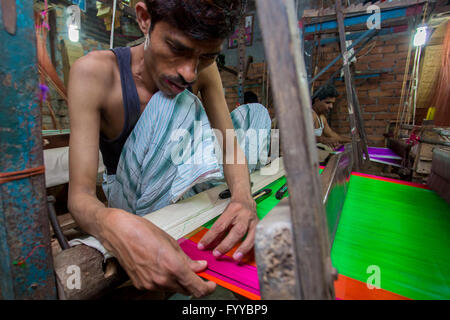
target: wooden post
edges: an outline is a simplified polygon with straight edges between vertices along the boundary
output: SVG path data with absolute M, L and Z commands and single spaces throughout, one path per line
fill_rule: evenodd
M 17 1 L 2 1 L 0 17 L 0 42 L 2 46 L 0 64 L 0 193 L 0 299 L 10 300 L 43 299 L 56 299 L 56 288 L 50 244 L 50 230 L 48 222 L 42 145 L 41 117 L 38 99 L 39 91 L 33 6 L 27 1 L 19 0 Z
M 334 295 L 331 273 L 331 265 L 329 257 L 329 246 L 326 228 L 326 219 L 322 202 L 321 191 L 318 173 L 318 158 L 313 128 L 312 107 L 304 61 L 301 51 L 296 12 L 293 0 L 257 0 L 257 10 L 260 24 L 262 31 L 266 55 L 270 69 L 277 116 L 280 126 L 287 180 L 290 195 L 289 199 L 293 232 L 295 259 L 295 299 L 332 299 Z
M 350 61 L 346 43 L 344 21 L 341 0 L 336 0 L 336 10 L 338 26 L 341 52 L 343 57 L 343 67 L 347 98 L 350 127 L 351 129 L 352 144 L 352 148 L 354 153 L 355 165 L 355 169 L 358 170 L 361 164 L 361 156 L 358 151 L 356 135 L 357 131 L 355 119 L 355 115 L 354 111 L 355 105 L 353 99 L 352 83 L 352 79 L 349 66 Z
M 59 300 L 83 300 L 96 299 L 101 297 L 129 279 L 127 275 L 115 258 L 107 260 L 106 264 L 103 263 L 103 255 L 95 249 L 84 245 L 79 245 L 63 251 L 54 257 L 54 266 L 58 291 Z M 79 277 L 78 285 L 75 276 Z
M 353 96 L 355 109 L 357 128 L 361 142 L 362 146 L 362 150 L 364 153 L 366 157 L 366 161 L 370 161 L 370 157 L 368 151 L 367 135 L 366 137 L 364 122 L 362 117 L 361 112 L 359 101 L 357 94 L 356 88 L 352 77 L 352 94 Z
M 238 70 L 238 101 L 240 105 L 244 104 L 244 83 L 246 75 L 246 56 L 245 33 L 245 14 L 247 2 L 248 1 L 244 0 L 242 3 L 241 16 L 239 22 L 238 46 L 239 69 Z

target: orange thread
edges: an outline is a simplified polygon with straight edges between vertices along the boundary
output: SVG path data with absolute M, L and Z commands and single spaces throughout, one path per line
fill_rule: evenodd
M 19 171 L 0 173 L 0 184 L 6 183 L 12 181 L 22 179 L 41 174 L 45 173 L 45 167 L 43 166 L 39 166 L 39 167 L 27 169 Z
M 232 284 L 217 278 L 205 272 L 199 272 L 201 273 L 197 273 L 197 275 L 206 279 L 214 282 L 221 286 L 226 288 L 243 296 L 251 300 L 261 300 L 260 296 L 243 289 Z

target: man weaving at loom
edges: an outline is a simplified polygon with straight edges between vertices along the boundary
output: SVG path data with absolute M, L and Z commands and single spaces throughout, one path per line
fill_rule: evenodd
M 208 181 L 225 179 L 231 192 L 231 200 L 222 215 L 200 242 L 199 249 L 212 249 L 215 257 L 225 254 L 247 234 L 246 238 L 232 257 L 239 261 L 252 249 L 257 218 L 255 202 L 251 195 L 249 169 L 254 170 L 259 165 L 236 161 L 220 165 L 211 150 L 215 148 L 211 128 L 217 128 L 225 138 L 227 130 L 270 129 L 270 117 L 262 105 L 242 106 L 229 113 L 215 59 L 220 51 L 223 40 L 233 31 L 241 6 L 238 0 L 217 1 L 213 0 L 174 1 L 149 0 L 136 4 L 137 21 L 146 38 L 144 43 L 135 47 L 92 52 L 72 65 L 68 89 L 71 124 L 69 209 L 81 228 L 101 242 L 83 242 L 100 250 L 104 254 L 113 253 L 138 289 L 178 292 L 199 297 L 211 293 L 215 288 L 215 283 L 202 281 L 195 273 L 207 268 L 206 261 L 192 261 L 183 252 L 176 241 L 161 229 L 140 217 L 214 185 Z M 95 196 L 96 177 L 99 147 L 107 170 L 104 180 L 104 190 L 110 207 L 105 207 Z M 227 149 L 224 142 L 223 158 L 230 154 L 236 159 L 247 157 L 237 143 Z M 181 132 L 200 136 L 201 142 L 185 140 Z M 197 97 L 201 93 L 203 105 Z
M 318 145 L 319 160 L 322 162 L 326 159 L 333 150 L 341 145 L 351 141 L 351 139 L 340 135 L 331 129 L 327 121 L 326 117 L 333 107 L 333 105 L 336 101 L 336 99 L 339 95 L 335 87 L 331 85 L 327 85 L 321 89 L 317 96 L 313 101 L 313 109 L 314 131 Z

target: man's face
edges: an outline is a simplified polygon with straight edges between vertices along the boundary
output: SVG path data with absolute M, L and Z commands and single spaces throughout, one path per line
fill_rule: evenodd
M 165 22 L 162 21 L 155 24 L 153 31 L 150 33 L 149 46 L 144 52 L 144 59 L 146 67 L 159 90 L 169 97 L 174 97 L 191 85 L 197 80 L 198 73 L 205 68 L 215 62 L 216 57 L 220 53 L 223 39 L 205 40 L 196 40 L 186 35 L 181 31 Z
M 318 110 L 321 114 L 325 114 L 329 112 L 333 107 L 333 105 L 336 101 L 336 98 L 334 97 L 329 97 L 323 100 L 318 100 L 317 105 L 318 103 Z

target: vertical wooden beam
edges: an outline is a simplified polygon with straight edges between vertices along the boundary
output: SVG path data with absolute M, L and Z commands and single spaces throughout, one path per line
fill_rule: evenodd
M 2 46 L 0 64 L 0 174 L 10 177 L 0 182 L 0 299 L 56 299 L 56 289 L 50 243 L 50 231 L 48 219 L 44 175 L 37 169 L 43 166 L 43 159 L 40 110 L 38 102 L 39 85 L 38 80 L 35 31 L 32 6 L 29 1 L 16 0 L 17 16 L 17 28 L 14 35 L 9 34 L 0 19 L 0 42 Z M 36 176 L 27 176 L 27 169 L 36 170 Z M 11 180 L 13 174 L 15 179 Z
M 9 34 L 14 35 L 16 32 L 16 23 L 17 19 L 16 6 L 16 0 L 1 0 L 0 2 L 3 18 L 3 25 L 5 29 Z
M 357 131 L 355 119 L 355 114 L 354 110 L 355 106 L 353 99 L 352 83 L 352 79 L 350 71 L 349 62 L 350 64 L 349 54 L 347 50 L 344 22 L 341 0 L 336 0 L 336 10 L 338 26 L 340 42 L 341 53 L 343 57 L 343 67 L 347 98 L 348 109 L 350 126 L 351 129 L 352 147 L 354 153 L 355 165 L 355 169 L 358 171 L 362 161 L 362 157 L 358 151 L 357 142 Z
M 326 228 L 326 219 L 322 202 L 321 191 L 318 173 L 318 158 L 313 127 L 312 108 L 305 65 L 301 51 L 296 12 L 293 0 L 258 0 L 257 9 L 260 26 L 262 31 L 266 55 L 269 65 L 276 108 L 276 115 L 279 123 L 283 145 L 284 160 L 290 196 L 289 198 L 294 241 L 296 286 L 294 299 L 330 299 L 334 297 L 329 256 L 329 246 Z
M 362 147 L 362 151 L 363 151 L 367 161 L 371 160 L 368 151 L 368 145 L 367 138 L 365 130 L 364 121 L 361 114 L 361 110 L 359 102 L 359 99 L 357 95 L 357 91 L 355 85 L 353 77 L 352 80 L 352 92 L 355 109 L 354 109 L 356 117 L 357 128 L 361 142 Z
M 238 71 L 238 101 L 240 105 L 244 104 L 244 83 L 246 75 L 246 55 L 245 32 L 245 13 L 247 4 L 247 0 L 242 0 L 241 16 L 239 22 L 238 45 L 238 58 L 239 62 Z

